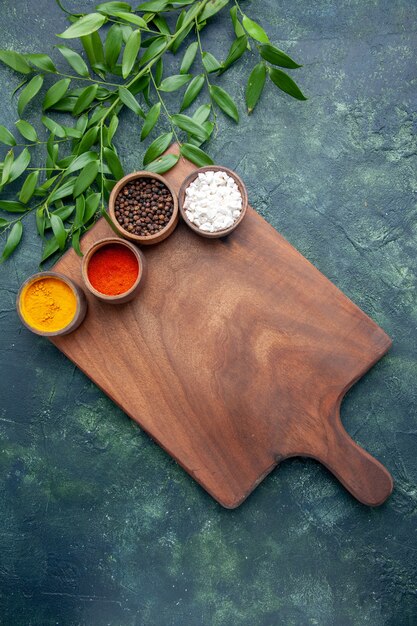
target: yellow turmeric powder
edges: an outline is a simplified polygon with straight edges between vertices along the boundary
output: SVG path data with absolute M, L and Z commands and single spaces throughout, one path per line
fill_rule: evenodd
M 55 332 L 63 329 L 72 321 L 75 315 L 77 306 L 77 302 L 75 294 L 71 288 L 63 281 L 54 277 L 46 277 L 41 279 L 35 280 L 27 285 L 23 290 L 20 299 L 20 310 L 23 317 L 30 326 L 37 330 L 47 332 Z

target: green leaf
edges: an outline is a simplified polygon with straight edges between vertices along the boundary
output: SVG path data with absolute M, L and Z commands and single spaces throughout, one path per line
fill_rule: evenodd
M 103 13 L 103 14 L 114 15 L 114 11 L 131 11 L 131 6 L 129 3 L 123 2 L 110 1 L 110 2 L 101 3 L 96 6 L 96 10 Z
M 178 74 L 180 75 L 175 75 L 165 78 L 160 85 L 159 90 L 165 92 L 172 92 L 177 90 L 190 81 L 193 75 L 187 74 Z
M 148 12 L 159 12 L 164 10 L 167 6 L 169 4 L 169 0 L 150 0 L 150 1 L 140 4 L 137 8 L 137 10 Z
M 89 151 L 81 154 L 72 161 L 66 170 L 65 175 L 68 175 L 83 168 L 90 163 L 98 160 L 98 153 L 93 151 Z
M 155 15 L 153 19 L 153 22 L 161 33 L 169 36 L 171 35 L 169 27 L 165 18 L 161 15 Z
M 18 112 L 19 116 L 22 116 L 24 110 L 29 103 L 37 94 L 40 90 L 43 84 L 44 79 L 42 75 L 35 75 L 27 85 L 22 91 L 19 96 L 18 103 Z
M 43 103 L 43 109 L 45 110 L 51 107 L 62 99 L 66 93 L 70 85 L 71 79 L 66 78 L 58 81 L 53 85 L 49 88 L 45 95 Z
M 202 142 L 206 141 L 208 137 L 207 133 L 201 125 L 197 123 L 191 118 L 183 114 L 174 114 L 171 119 L 173 123 L 184 131 L 189 133 L 198 139 Z
M 51 213 L 50 217 L 51 227 L 59 247 L 62 250 L 65 246 L 67 235 L 62 219 L 58 215 Z
M 35 142 L 39 139 L 36 131 L 34 127 L 28 122 L 24 120 L 18 120 L 15 124 L 18 130 L 22 136 L 26 139 L 31 142 Z
M 148 135 L 154 127 L 159 117 L 161 108 L 161 104 L 162 103 L 158 102 L 149 110 L 147 114 L 141 131 L 140 140 L 143 141 Z
M 253 69 L 248 79 L 246 90 L 246 100 L 247 108 L 249 115 L 253 111 L 262 93 L 264 87 L 266 76 L 266 66 L 262 63 L 258 63 Z
M 222 68 L 221 64 L 218 61 L 211 53 L 207 52 L 203 52 L 202 56 L 202 60 L 204 67 L 208 73 L 212 73 Z
M 236 122 L 240 121 L 239 120 L 239 116 L 237 108 L 233 100 L 229 94 L 222 88 L 218 86 L 212 85 L 210 88 L 210 93 L 213 99 L 224 112 Z
M 14 213 L 23 213 L 27 211 L 28 210 L 26 206 L 25 207 L 22 203 L 15 201 L 5 200 L 1 200 L 0 203 L 0 209 L 7 212 Z
M 236 37 L 240 37 L 246 34 L 237 16 L 237 6 L 233 6 L 230 10 L 230 14 L 232 21 Z M 248 43 L 247 46 L 249 50 L 250 48 L 249 44 Z
M 269 43 L 269 39 L 266 33 L 262 27 L 257 23 L 245 15 L 244 15 L 242 20 L 243 26 L 246 31 L 252 38 L 261 43 Z
M 211 105 L 209 104 L 205 104 L 197 108 L 192 117 L 192 118 L 196 123 L 201 125 L 202 124 L 207 120 L 210 114 L 211 110 Z
M 141 34 L 140 30 L 134 30 L 127 41 L 123 55 L 122 64 L 122 75 L 125 80 L 129 75 L 135 63 L 140 48 L 141 42 Z
M 198 20 L 200 23 L 203 22 L 217 13 L 225 6 L 228 4 L 228 0 L 212 0 L 207 3 L 201 14 L 199 16 Z
M 10 224 L 11 223 L 7 220 L 2 218 L 0 218 L 0 228 L 4 228 L 6 226 Z
M 294 98 L 303 101 L 307 99 L 301 91 L 295 82 L 284 72 L 276 68 L 269 67 L 268 70 L 271 79 L 277 87 Z
M 73 205 L 68 206 L 64 205 L 52 212 L 51 215 L 54 215 L 60 217 L 63 222 L 69 218 L 72 214 L 74 211 L 74 205 Z M 45 229 L 51 228 L 52 226 L 50 219 L 47 219 L 45 223 Z
M 42 238 L 44 237 L 45 225 L 45 218 L 44 209 L 43 207 L 39 207 L 36 211 L 36 213 L 35 217 L 37 230 L 39 234 Z
M 16 145 L 16 141 L 14 137 L 11 133 L 5 126 L 1 125 L 0 126 L 0 143 L 2 143 L 9 146 L 14 146 Z
M 73 195 L 75 198 L 87 189 L 94 181 L 98 173 L 99 169 L 99 165 L 97 161 L 93 161 L 86 166 L 81 172 L 77 178 L 74 186 Z
M 80 95 L 77 100 L 73 109 L 73 115 L 77 116 L 85 110 L 94 100 L 97 94 L 98 84 L 94 84 L 85 88 Z
M 163 74 L 163 59 L 161 56 L 156 63 L 155 66 L 155 82 L 158 87 L 161 83 Z
M 101 197 L 101 193 L 91 193 L 87 198 L 85 204 L 85 210 L 83 218 L 83 223 L 88 223 L 93 216 L 95 215 L 98 208 Z
M 198 42 L 192 42 L 187 48 L 184 55 L 181 65 L 180 70 L 180 74 L 187 74 L 191 66 L 195 59 L 198 48 Z
M 81 37 L 81 41 L 84 49 L 86 53 L 91 66 L 94 68 L 97 64 L 104 63 L 104 54 L 102 42 L 100 36 L 98 32 L 94 32 L 88 35 Z
M 59 244 L 54 235 L 53 237 L 46 241 L 43 251 L 42 257 L 40 263 L 42 263 L 45 261 L 56 252 L 57 252 L 59 248 Z
M 181 106 L 180 110 L 181 112 L 185 109 L 189 107 L 191 104 L 197 97 L 204 85 L 205 81 L 204 75 L 202 73 L 201 75 L 194 77 L 187 88 Z
M 2 263 L 7 260 L 19 244 L 21 240 L 23 232 L 23 224 L 19 221 L 14 224 L 11 230 L 6 241 L 0 261 Z
M 96 143 L 98 134 L 98 126 L 94 126 L 87 131 L 82 138 L 78 145 L 77 149 L 78 155 L 88 150 Z
M 46 116 L 42 116 L 41 120 L 44 125 L 48 130 L 55 135 L 60 138 L 64 138 L 66 137 L 66 133 L 63 127 L 56 122 L 52 119 Z
M 161 174 L 171 169 L 178 161 L 180 155 L 168 154 L 159 159 L 156 160 L 148 164 L 145 169 L 152 172 Z
M 159 55 L 166 47 L 167 41 L 165 37 L 159 37 L 155 39 L 143 55 L 140 60 L 140 65 L 144 65 Z
M 229 51 L 228 55 L 225 61 L 223 62 L 221 72 L 222 73 L 234 63 L 243 55 L 247 48 L 247 43 L 248 41 L 246 35 L 243 35 L 235 40 L 232 44 Z
M 79 19 L 74 23 L 66 30 L 58 36 L 66 39 L 82 37 L 92 33 L 98 30 L 105 22 L 107 18 L 99 13 L 91 13 Z
M 199 148 L 189 143 L 185 143 L 181 145 L 180 151 L 183 156 L 192 162 L 199 167 L 202 167 L 210 165 L 214 163 L 210 156 L 203 151 Z
M 298 64 L 290 57 L 285 53 L 279 49 L 272 45 L 266 44 L 258 47 L 262 58 L 274 65 L 291 69 L 296 69 L 302 67 L 302 66 Z
M 58 200 L 68 196 L 72 194 L 74 189 L 75 182 L 76 178 L 72 178 L 63 184 L 55 191 L 51 194 L 50 201 L 52 203 Z
M 25 58 L 33 65 L 37 68 L 48 73 L 56 73 L 57 70 L 51 58 L 47 54 L 39 53 L 29 53 L 25 54 Z
M 173 136 L 173 132 L 169 132 L 161 135 L 152 142 L 148 148 L 144 156 L 143 160 L 144 166 L 153 161 L 163 153 L 169 146 L 172 140 Z
M 9 183 L 15 180 L 23 173 L 30 163 L 31 157 L 29 150 L 25 147 L 20 154 L 14 161 L 12 165 L 10 170 L 10 174 L 8 180 Z
M 5 185 L 8 181 L 10 176 L 11 170 L 14 160 L 14 154 L 13 150 L 9 150 L 4 161 L 2 174 L 0 186 L 1 186 Z
M 145 117 L 144 113 L 132 93 L 125 87 L 121 86 L 118 91 L 121 101 L 129 108 L 135 113 L 140 116 Z
M 85 199 L 84 195 L 80 194 L 76 199 L 76 209 L 74 223 L 74 228 L 78 228 L 82 226 L 83 222 L 83 218 L 85 209 Z
M 0 60 L 14 70 L 20 73 L 27 74 L 33 71 L 22 54 L 13 51 L 5 50 L 0 50 Z
M 39 171 L 36 171 L 29 173 L 23 185 L 19 194 L 19 199 L 24 205 L 30 200 L 34 193 L 38 181 L 39 175 Z
M 89 72 L 88 67 L 82 57 L 78 53 L 66 46 L 62 45 L 57 45 L 56 47 L 60 52 L 66 60 L 70 66 L 74 69 L 76 73 L 83 77 L 88 78 L 89 76 Z
M 142 28 L 147 29 L 147 24 L 145 20 L 139 16 L 133 13 L 130 13 L 122 11 L 118 11 L 113 13 L 114 16 L 136 25 L 140 26 Z
M 110 123 L 108 129 L 108 144 L 111 145 L 114 136 L 117 130 L 119 122 L 118 117 L 115 115 L 111 118 Z
M 74 250 L 79 257 L 83 257 L 83 254 L 80 247 L 80 230 L 78 229 L 73 233 L 71 242 Z
M 123 37 L 122 30 L 118 24 L 113 24 L 109 30 L 105 42 L 104 49 L 105 61 L 107 66 L 111 69 L 114 67 L 118 60 L 121 50 L 123 43 Z
M 124 175 L 123 168 L 119 159 L 115 152 L 109 148 L 105 147 L 104 150 L 104 156 L 109 167 L 111 172 L 116 179 L 121 179 Z

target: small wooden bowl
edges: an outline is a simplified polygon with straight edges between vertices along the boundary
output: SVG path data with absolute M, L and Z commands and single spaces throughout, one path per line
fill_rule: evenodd
M 207 238 L 218 238 L 227 236 L 236 229 L 243 219 L 246 213 L 248 205 L 248 197 L 246 188 L 240 177 L 233 171 L 226 167 L 220 166 L 206 166 L 196 170 L 186 177 L 180 188 L 178 196 L 179 210 L 186 225 L 201 236 Z M 189 220 L 186 214 L 186 209 L 184 209 L 184 203 L 186 195 L 186 190 L 191 183 L 196 179 L 199 173 L 209 171 L 223 171 L 235 180 L 242 197 L 242 206 L 241 213 L 237 220 L 229 227 L 225 229 L 213 232 L 203 231 Z
M 83 258 L 82 265 L 82 275 L 85 285 L 90 293 L 102 301 L 111 304 L 122 304 L 131 301 L 139 292 L 142 288 L 145 281 L 147 270 L 146 259 L 139 249 L 129 242 L 117 237 L 109 237 L 97 241 L 88 249 Z M 137 260 L 139 268 L 138 276 L 134 284 L 127 291 L 117 295 L 106 295 L 95 289 L 88 278 L 88 266 L 91 259 L 96 252 L 101 248 L 108 245 L 119 245 L 128 248 L 135 256 Z
M 26 279 L 20 288 L 16 300 L 16 306 L 19 317 L 23 324 L 32 332 L 38 335 L 48 337 L 66 335 L 77 329 L 83 321 L 87 312 L 87 301 L 83 290 L 73 281 L 68 277 L 62 274 L 50 271 L 46 271 L 37 273 Z M 28 285 L 32 283 L 50 277 L 55 278 L 67 284 L 74 293 L 76 300 L 76 312 L 71 322 L 66 326 L 60 330 L 49 332 L 40 330 L 33 327 L 25 320 L 21 310 L 21 300 L 23 292 Z
M 112 190 L 109 200 L 109 215 L 118 233 L 124 238 L 142 245 L 150 245 L 158 243 L 164 240 L 173 232 L 177 225 L 179 220 L 178 205 L 178 201 L 176 193 L 166 179 L 158 174 L 147 171 L 139 171 L 127 175 L 118 181 Z M 115 215 L 115 202 L 118 195 L 125 185 L 132 180 L 142 179 L 145 178 L 153 178 L 163 183 L 169 191 L 173 199 L 173 212 L 170 220 L 164 228 L 156 233 L 147 237 L 140 236 L 129 232 L 120 225 Z

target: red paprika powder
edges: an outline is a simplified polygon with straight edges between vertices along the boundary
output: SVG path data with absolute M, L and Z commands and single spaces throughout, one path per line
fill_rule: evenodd
M 119 295 L 129 290 L 135 282 L 139 273 L 139 264 L 137 259 L 133 252 L 123 245 L 115 244 L 110 244 L 101 247 L 94 253 L 89 262 L 87 271 L 89 280 L 92 286 L 101 293 L 107 295 Z

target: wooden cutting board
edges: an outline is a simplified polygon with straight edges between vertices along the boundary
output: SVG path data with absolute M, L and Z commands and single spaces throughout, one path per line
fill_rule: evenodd
M 236 508 L 276 465 L 290 456 L 309 456 L 323 463 L 358 500 L 369 505 L 379 505 L 392 493 L 392 478 L 386 469 L 348 436 L 340 421 L 339 410 L 344 393 L 390 348 L 391 340 L 383 331 L 251 208 L 239 228 L 226 239 L 211 240 L 200 237 L 181 223 L 171 237 L 160 244 L 142 248 L 148 262 L 148 278 L 143 290 L 133 302 L 116 306 L 102 303 L 87 294 L 89 309 L 83 325 L 72 334 L 51 341 L 148 433 L 224 507 Z M 68 275 L 82 286 L 80 258 L 71 250 L 54 265 L 54 270 Z M 176 190 L 195 166 L 182 158 L 166 177 Z M 82 239 L 83 250 L 100 238 L 114 234 L 102 218 Z

